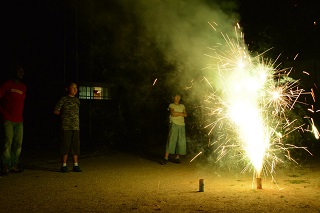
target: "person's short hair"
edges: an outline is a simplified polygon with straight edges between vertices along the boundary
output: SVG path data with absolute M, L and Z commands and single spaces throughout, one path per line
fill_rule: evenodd
M 22 64 L 18 64 L 20 65 L 15 66 L 15 70 L 13 71 L 18 71 L 20 69 L 24 69 L 24 66 Z
M 69 88 L 72 84 L 76 84 L 78 87 L 78 85 L 75 81 L 71 80 L 67 81 L 65 84 L 65 88 Z
M 20 64 L 16 65 L 11 68 L 10 74 L 14 77 L 16 76 L 17 72 L 21 69 L 25 70 L 24 69 L 24 66 Z
M 172 97 L 178 96 L 177 95 L 181 97 L 182 96 L 180 92 L 176 91 L 175 90 L 172 94 Z

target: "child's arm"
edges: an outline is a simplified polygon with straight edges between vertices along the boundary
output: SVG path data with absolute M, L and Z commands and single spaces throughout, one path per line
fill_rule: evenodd
M 65 101 L 65 99 L 63 96 L 57 103 L 54 108 L 53 114 L 54 113 L 56 115 L 60 115 L 60 112 Z
M 170 108 L 170 113 L 172 117 L 179 117 L 177 116 L 187 117 L 187 114 L 185 108 L 183 112 L 174 112 L 176 111 L 172 108 Z
M 0 86 L 0 98 L 2 98 L 6 93 L 9 87 L 8 88 L 8 83 L 6 82 Z
M 187 113 L 185 107 L 184 109 L 181 116 L 186 117 L 187 117 Z

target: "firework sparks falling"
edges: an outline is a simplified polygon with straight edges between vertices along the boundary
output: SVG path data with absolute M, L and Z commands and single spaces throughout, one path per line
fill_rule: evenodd
M 156 78 L 153 83 L 153 87 L 156 83 L 157 81 L 157 78 Z
M 303 89 L 299 88 L 299 81 L 295 80 L 290 77 L 291 69 L 280 69 L 274 64 L 278 59 L 273 62 L 265 59 L 260 55 L 251 58 L 244 41 L 239 25 L 235 29 L 236 38 L 232 39 L 227 35 L 221 33 L 224 43 L 220 43 L 216 46 L 209 49 L 213 51 L 213 55 L 206 55 L 215 62 L 204 68 L 217 75 L 218 81 L 214 82 L 207 78 L 204 79 L 211 89 L 204 100 L 206 104 L 205 108 L 209 110 L 209 115 L 211 122 L 205 127 L 209 129 L 209 134 L 215 131 L 215 137 L 219 139 L 208 145 L 214 145 L 218 144 L 215 152 L 219 152 L 218 161 L 229 152 L 247 162 L 243 171 L 248 170 L 252 165 L 257 176 L 259 179 L 263 171 L 273 172 L 277 162 L 282 161 L 280 155 L 281 153 L 290 160 L 294 161 L 290 156 L 290 149 L 302 148 L 308 151 L 306 147 L 299 147 L 285 142 L 284 138 L 294 131 L 301 130 L 305 131 L 304 124 L 300 122 L 300 118 L 292 116 L 293 110 L 297 104 L 309 107 L 309 105 L 300 101 L 300 95 L 313 95 L 313 92 L 307 92 Z M 306 130 L 320 136 L 312 120 L 312 130 Z M 214 23 L 209 23 L 212 28 L 216 30 L 218 24 Z M 192 160 L 202 153 L 200 152 Z

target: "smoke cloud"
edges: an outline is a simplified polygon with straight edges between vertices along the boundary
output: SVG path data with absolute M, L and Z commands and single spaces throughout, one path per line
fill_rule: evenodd
M 200 70 L 209 63 L 213 62 L 203 54 L 208 53 L 207 47 L 213 46 L 221 40 L 221 34 L 213 29 L 207 22 L 214 22 L 218 25 L 217 29 L 225 34 L 230 34 L 231 38 L 234 33 L 234 26 L 239 20 L 239 16 L 237 13 L 237 6 L 236 2 L 230 1 L 188 0 L 151 0 L 142 0 L 130 1 L 122 0 L 123 7 L 129 12 L 133 12 L 138 18 L 145 28 L 146 36 L 155 39 L 157 46 L 165 56 L 167 62 L 176 64 L 176 70 L 181 77 L 176 80 L 181 81 L 186 78 L 199 74 Z
M 188 118 L 188 141 L 189 153 L 197 154 L 200 150 L 204 150 L 204 153 L 211 151 L 204 148 L 208 142 L 207 131 L 204 127 L 206 118 L 200 107 L 202 99 L 204 99 L 204 82 L 200 82 L 203 77 L 210 78 L 215 78 L 214 70 L 210 69 L 203 69 L 210 64 L 214 64 L 213 58 L 205 56 L 205 54 L 214 54 L 209 48 L 224 42 L 221 33 L 226 34 L 232 39 L 235 34 L 235 27 L 239 20 L 239 16 L 237 12 L 238 5 L 232 1 L 187 0 L 148 0 L 126 1 L 122 1 L 125 11 L 135 14 L 139 22 L 143 27 L 145 36 L 155 41 L 155 45 L 160 49 L 167 63 L 174 65 L 174 70 L 167 75 L 165 79 L 162 79 L 169 90 L 176 86 L 178 90 L 185 91 L 185 97 L 183 100 L 186 105 L 191 118 Z M 214 30 L 208 22 L 217 24 Z
M 79 5 L 79 14 L 86 14 L 91 26 L 92 32 L 90 36 L 93 40 L 91 47 L 93 56 L 92 65 L 96 72 L 94 77 L 99 80 L 103 80 L 105 75 L 107 80 L 113 79 L 124 88 L 121 97 L 127 101 L 124 105 L 130 117 L 130 128 L 145 129 L 151 122 L 153 130 L 157 123 L 163 130 L 165 138 L 167 133 L 168 101 L 172 102 L 170 94 L 176 90 L 183 93 L 182 102 L 186 104 L 188 111 L 188 125 L 197 132 L 187 133 L 194 138 L 189 138 L 189 150 L 201 149 L 201 144 L 195 140 L 200 140 L 206 144 L 207 140 L 201 136 L 206 134 L 202 124 L 203 115 L 193 106 L 200 105 L 199 100 L 203 98 L 201 77 L 214 78 L 214 70 L 202 70 L 207 66 L 214 63 L 213 59 L 204 55 L 214 53 L 209 48 L 222 42 L 221 32 L 232 37 L 235 25 L 239 22 L 238 5 L 235 1 L 201 0 L 126 0 L 102 1 L 96 0 L 84 5 Z M 216 31 L 207 23 L 217 23 Z M 99 79 L 99 71 L 103 74 Z

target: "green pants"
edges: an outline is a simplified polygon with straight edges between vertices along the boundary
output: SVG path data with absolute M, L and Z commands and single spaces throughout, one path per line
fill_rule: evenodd
M 3 124 L 4 134 L 4 144 L 2 156 L 2 161 L 3 165 L 9 168 L 17 166 L 19 163 L 19 157 L 21 153 L 22 148 L 23 134 L 23 123 L 21 122 L 13 122 L 6 120 L 5 120 Z
M 186 141 L 185 126 L 177 125 L 173 123 L 170 124 L 168 139 L 166 147 L 166 152 L 170 154 L 186 155 Z

